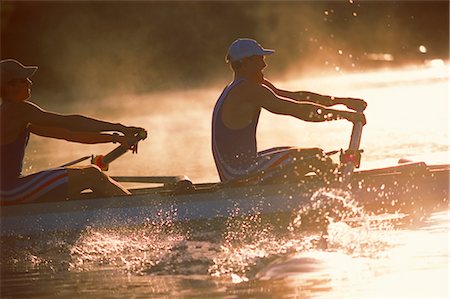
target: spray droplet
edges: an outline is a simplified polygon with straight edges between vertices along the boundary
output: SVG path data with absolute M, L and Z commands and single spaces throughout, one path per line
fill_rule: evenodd
M 427 53 L 427 49 L 424 45 L 420 45 L 419 47 L 419 51 L 422 53 Z

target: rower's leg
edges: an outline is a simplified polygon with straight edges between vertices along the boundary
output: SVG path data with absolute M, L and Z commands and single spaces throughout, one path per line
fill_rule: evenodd
M 319 148 L 304 148 L 287 147 L 283 148 L 277 148 L 259 152 L 260 156 L 259 156 L 263 161 L 260 165 L 265 165 L 264 168 L 265 176 L 274 179 L 278 179 L 280 175 L 284 178 L 290 177 L 292 173 L 296 177 L 302 177 L 309 173 L 314 172 L 327 183 L 332 182 L 336 180 L 337 165 Z M 269 164 L 264 162 L 270 161 Z
M 68 174 L 69 178 L 68 183 L 68 194 L 69 198 L 75 198 L 80 197 L 80 193 L 84 190 L 91 189 L 95 195 L 102 196 L 112 196 L 127 195 L 131 194 L 128 190 L 115 181 L 105 174 L 96 166 L 90 165 L 91 166 L 86 166 L 74 168 L 68 168 Z

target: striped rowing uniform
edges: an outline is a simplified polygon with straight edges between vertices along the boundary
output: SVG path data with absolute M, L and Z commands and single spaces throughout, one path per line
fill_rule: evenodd
M 294 159 L 291 154 L 294 149 L 289 147 L 282 147 L 274 148 L 257 153 L 256 130 L 261 109 L 254 115 L 252 120 L 246 127 L 238 129 L 232 129 L 227 127 L 224 123 L 222 117 L 222 108 L 227 99 L 229 92 L 239 84 L 240 84 L 246 79 L 238 79 L 229 84 L 223 91 L 215 105 L 213 113 L 212 126 L 212 147 L 215 164 L 222 182 L 244 179 L 258 178 L 261 179 L 268 179 L 282 168 L 292 163 Z
M 13 142 L 0 145 L 0 166 L 1 170 L 0 177 L 0 205 L 9 205 L 25 203 L 42 200 L 44 198 L 67 198 L 67 189 L 68 177 L 67 170 L 63 168 L 55 168 L 39 172 L 26 176 L 22 176 L 22 170 L 24 155 L 30 132 L 26 128 Z M 2 106 L 8 104 L 3 101 Z

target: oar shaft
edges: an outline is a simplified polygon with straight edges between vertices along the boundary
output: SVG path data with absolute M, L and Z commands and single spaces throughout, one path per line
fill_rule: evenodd
M 346 153 L 347 154 L 356 156 L 359 155 L 359 148 L 362 134 L 363 124 L 359 122 L 355 123 L 353 127 L 350 141 L 349 148 Z M 342 183 L 344 186 L 348 184 L 355 167 L 355 162 L 351 159 L 348 161 L 346 161 L 343 167 L 342 174 Z
M 103 155 L 102 162 L 104 164 L 109 164 L 116 159 L 124 154 L 128 151 L 128 148 L 124 146 L 120 145 L 104 156 Z
M 352 130 L 351 139 L 349 145 L 349 149 L 352 150 L 359 150 L 360 143 L 361 139 L 362 133 L 363 124 L 360 122 L 356 123 L 355 123 Z
M 88 155 L 90 156 L 86 156 L 75 160 L 64 164 L 59 166 L 60 167 L 66 167 L 74 165 L 78 163 L 86 160 L 92 158 L 92 155 Z
M 190 179 L 186 176 L 112 176 L 111 178 L 119 182 L 141 183 L 153 183 L 170 184 L 174 184 L 181 181 L 190 181 Z
M 95 164 L 101 168 L 103 170 L 107 170 L 109 164 L 127 152 L 130 147 L 124 146 L 125 145 L 120 145 L 114 149 L 107 154 L 103 156 L 98 156 L 93 158 L 93 164 Z M 147 135 L 146 131 L 142 131 L 135 135 L 136 139 L 135 143 L 134 143 L 129 146 L 134 146 L 140 141 L 146 138 L 148 136 Z

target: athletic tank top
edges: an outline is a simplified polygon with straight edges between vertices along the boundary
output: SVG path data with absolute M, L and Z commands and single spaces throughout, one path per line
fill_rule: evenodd
M 250 124 L 243 128 L 239 129 L 233 129 L 229 128 L 223 123 L 222 114 L 222 109 L 228 94 L 232 89 L 245 79 L 240 79 L 232 82 L 226 87 L 220 96 L 216 104 L 213 112 L 212 127 L 212 146 L 215 163 L 222 181 L 228 179 L 225 173 L 227 168 L 229 169 L 244 170 L 252 164 L 255 160 L 257 152 L 256 135 L 256 129 L 258 122 L 260 111 L 255 115 Z

